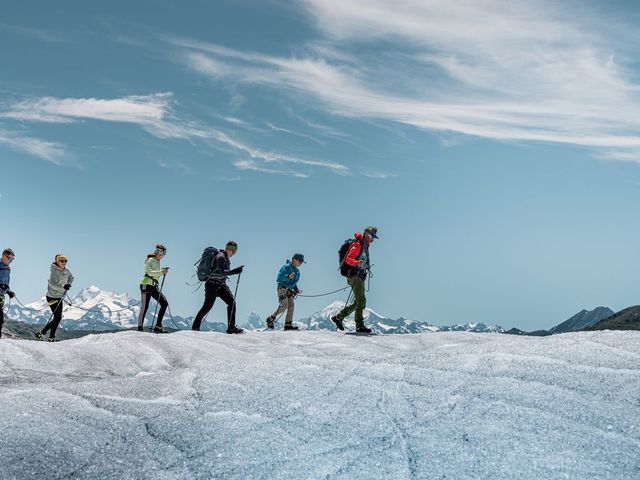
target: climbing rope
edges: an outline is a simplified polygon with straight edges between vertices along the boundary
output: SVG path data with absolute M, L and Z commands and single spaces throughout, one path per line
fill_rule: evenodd
M 95 309 L 97 308 L 88 309 L 74 304 L 67 294 L 66 296 L 67 304 L 72 307 L 79 309 L 83 311 L 90 312 L 102 313 L 102 309 Z M 122 308 L 120 309 L 112 310 L 106 307 L 109 313 L 116 313 L 127 310 L 133 311 L 134 307 L 139 306 L 142 302 L 137 302 L 131 306 Z
M 310 295 L 300 294 L 296 295 L 299 297 L 312 298 L 322 297 L 330 295 L 344 291 L 352 287 L 348 286 L 347 286 L 340 289 L 326 293 L 314 295 Z
M 37 309 L 30 307 L 28 307 L 21 302 L 16 295 L 15 300 L 25 309 L 31 311 L 37 312 L 41 312 L 48 309 L 49 307 L 49 305 L 48 304 L 42 308 L 41 309 Z

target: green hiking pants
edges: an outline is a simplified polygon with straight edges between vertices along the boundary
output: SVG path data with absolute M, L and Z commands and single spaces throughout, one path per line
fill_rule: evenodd
M 339 312 L 337 316 L 341 319 L 345 318 L 355 311 L 355 320 L 356 328 L 364 327 L 363 312 L 366 306 L 365 285 L 365 280 L 356 275 L 348 277 L 348 283 L 352 288 L 352 290 L 354 301 Z

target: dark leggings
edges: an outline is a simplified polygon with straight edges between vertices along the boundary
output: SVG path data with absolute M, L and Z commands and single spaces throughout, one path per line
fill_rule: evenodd
M 138 322 L 138 327 L 142 328 L 144 323 L 144 319 L 149 307 L 150 299 L 153 298 L 159 303 L 160 307 L 158 314 L 156 325 L 161 327 L 163 318 L 168 307 L 168 302 L 164 294 L 161 294 L 156 286 L 140 284 L 141 294 L 141 307 Z
M 63 309 L 63 299 L 59 298 L 55 298 L 47 296 L 46 298 L 51 310 L 53 313 L 51 320 L 48 322 L 42 331 L 43 336 L 50 329 L 50 338 L 54 338 L 58 327 L 62 319 Z
M 227 312 L 228 328 L 232 330 L 235 326 L 235 321 L 236 309 L 234 297 L 229 288 L 226 284 L 221 284 L 218 282 L 207 281 L 205 284 L 205 300 L 203 305 L 195 318 L 192 326 L 192 330 L 200 330 L 201 323 L 204 318 L 212 308 L 217 297 L 221 298 L 227 304 Z

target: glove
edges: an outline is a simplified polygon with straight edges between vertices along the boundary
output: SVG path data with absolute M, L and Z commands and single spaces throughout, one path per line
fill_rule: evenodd
M 8 289 L 7 294 L 11 300 L 12 299 L 15 297 L 15 293 L 13 291 L 9 290 Z
M 0 284 L 0 290 L 7 291 L 9 290 L 9 285 L 5 284 Z
M 71 288 L 71 284 L 65 284 L 63 287 L 64 290 L 67 291 Z
M 229 275 L 234 275 L 242 273 L 243 271 L 244 266 L 243 265 L 238 267 L 234 269 L 232 269 L 229 273 Z

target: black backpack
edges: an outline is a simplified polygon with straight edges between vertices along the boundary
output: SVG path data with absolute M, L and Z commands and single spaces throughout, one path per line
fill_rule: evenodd
M 352 243 L 356 241 L 352 238 L 346 240 L 341 246 L 338 252 L 339 256 L 339 266 L 340 274 L 345 277 L 348 277 L 350 271 L 353 267 L 345 263 L 344 260 L 347 254 Z
M 197 264 L 197 276 L 199 281 L 207 281 L 211 276 L 213 272 L 213 261 L 216 256 L 221 251 L 214 247 L 207 247 L 203 252 L 201 258 Z

